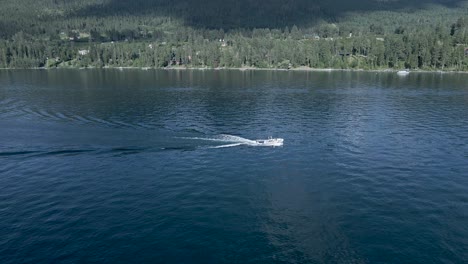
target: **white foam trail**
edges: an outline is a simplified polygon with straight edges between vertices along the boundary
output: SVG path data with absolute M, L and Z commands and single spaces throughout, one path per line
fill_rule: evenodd
M 244 138 L 237 136 L 223 134 L 219 136 L 219 139 L 223 141 L 230 142 L 237 142 L 247 144 L 256 144 L 256 141 Z
M 193 137 L 184 137 L 184 139 L 188 139 L 201 140 L 219 142 L 230 142 L 235 143 L 252 144 L 252 145 L 257 143 L 253 140 L 251 140 L 237 136 L 230 135 L 224 134 L 220 134 L 222 135 L 211 137 L 212 138 Z
M 213 149 L 221 148 L 236 147 L 236 146 L 245 145 L 242 143 L 237 143 L 233 144 L 230 144 L 217 146 L 211 147 L 209 148 L 215 148 Z

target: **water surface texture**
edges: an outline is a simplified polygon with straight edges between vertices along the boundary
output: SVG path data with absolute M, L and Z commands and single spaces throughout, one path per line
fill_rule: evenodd
M 331 72 L 109 70 L 9 70 L 0 72 L 0 263 L 393 263 L 466 263 L 468 259 L 468 74 L 413 73 L 406 77 L 399 77 L 395 73 Z M 249 141 L 270 137 L 284 138 L 284 147 L 259 147 Z

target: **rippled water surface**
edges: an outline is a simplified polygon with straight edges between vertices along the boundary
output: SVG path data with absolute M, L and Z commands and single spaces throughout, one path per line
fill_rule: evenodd
M 394 73 L 334 72 L 212 71 L 64 70 L 47 71 L 30 70 L 26 71 L 0 71 L 0 263 L 300 263 L 468 263 L 468 74 L 413 74 L 400 78 Z M 284 147 L 265 147 L 249 144 L 250 140 L 263 139 L 270 136 L 284 138 Z

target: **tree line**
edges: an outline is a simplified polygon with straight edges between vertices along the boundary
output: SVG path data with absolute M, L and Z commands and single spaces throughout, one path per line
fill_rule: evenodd
M 468 28 L 467 5 L 461 5 L 455 8 L 436 6 L 410 13 L 406 11 L 380 11 L 366 12 L 356 11 L 341 17 L 322 15 L 311 24 L 289 25 L 279 28 L 251 28 L 247 27 L 225 28 L 198 27 L 190 25 L 174 16 L 151 12 L 138 14 L 117 12 L 113 16 L 109 5 L 104 13 L 90 13 L 85 17 L 82 10 L 97 3 L 104 6 L 106 0 L 65 1 L 55 0 L 41 0 L 44 8 L 40 11 L 31 11 L 18 5 L 7 5 L 13 0 L 5 0 L 3 12 L 11 11 L 11 15 L 0 18 L 0 68 L 73 67 L 223 67 L 291 68 L 298 67 L 352 69 L 373 69 L 402 68 L 432 70 L 468 70 Z M 29 0 L 21 0 L 33 5 Z M 115 8 L 123 8 L 117 4 Z

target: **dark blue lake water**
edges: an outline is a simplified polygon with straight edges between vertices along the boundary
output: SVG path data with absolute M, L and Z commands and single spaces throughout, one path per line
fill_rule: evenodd
M 406 77 L 399 77 L 394 73 L 337 72 L 77 70 L 25 70 L 21 71 L 0 71 L 0 263 L 401 263 L 466 263 L 468 259 L 468 74 L 412 73 Z M 284 138 L 284 147 L 255 146 L 249 141 L 270 137 Z

